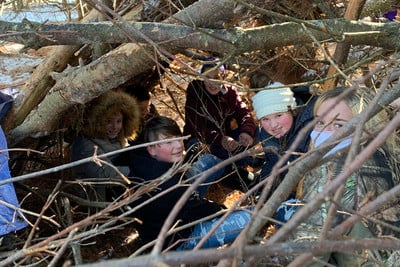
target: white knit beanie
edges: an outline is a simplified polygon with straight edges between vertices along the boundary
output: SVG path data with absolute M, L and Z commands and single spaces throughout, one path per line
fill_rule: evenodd
M 265 90 L 260 91 L 252 97 L 253 107 L 255 112 L 258 119 L 260 119 L 267 115 L 279 112 L 285 112 L 296 107 L 296 102 L 292 91 L 289 87 L 285 87 L 273 89 L 267 89 L 270 88 L 284 86 L 281 82 L 275 82 L 267 86 Z

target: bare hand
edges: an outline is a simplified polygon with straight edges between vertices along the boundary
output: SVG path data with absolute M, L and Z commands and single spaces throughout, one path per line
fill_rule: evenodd
M 235 150 L 240 146 L 239 142 L 238 142 L 234 139 L 233 138 L 228 136 L 224 136 L 221 141 L 221 144 L 224 149 L 230 152 L 234 151 Z
M 247 147 L 252 145 L 254 141 L 253 136 L 252 138 L 249 134 L 242 132 L 239 136 L 239 144 L 243 146 Z

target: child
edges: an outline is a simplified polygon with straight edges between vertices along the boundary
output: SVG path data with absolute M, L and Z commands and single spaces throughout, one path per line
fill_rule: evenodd
M 261 127 L 259 131 L 259 139 L 265 151 L 265 161 L 257 181 L 264 179 L 270 175 L 273 168 L 280 158 L 290 147 L 296 139 L 300 130 L 304 128 L 307 124 L 313 120 L 313 107 L 315 100 L 313 99 L 304 105 L 299 105 L 303 101 L 300 99 L 296 99 L 291 89 L 278 82 L 274 82 L 266 86 L 264 90 L 260 91 L 252 97 L 253 105 L 257 118 L 260 122 Z M 288 163 L 294 161 L 302 153 L 307 152 L 310 141 L 309 135 L 307 134 L 300 141 L 295 149 L 295 153 L 291 154 L 288 159 Z M 287 172 L 283 172 L 275 181 L 270 194 L 277 187 Z
M 214 58 L 202 67 L 201 72 L 208 78 L 205 80 L 195 80 L 188 84 L 185 107 L 185 122 L 183 134 L 192 136 L 184 145 L 188 151 L 200 143 L 207 144 L 211 153 L 221 159 L 226 159 L 233 155 L 243 151 L 255 143 L 254 137 L 256 129 L 256 124 L 246 104 L 239 95 L 236 88 L 230 85 L 213 81 L 211 79 L 223 79 L 226 72 L 224 65 L 219 66 L 219 60 Z M 237 166 L 241 166 L 252 165 L 254 160 L 251 156 L 235 162 Z
M 395 143 L 394 133 L 386 141 L 384 145 L 376 150 L 369 159 L 365 161 L 361 167 L 350 175 L 344 183 L 343 194 L 335 202 L 337 209 L 330 221 L 331 227 L 335 227 L 352 214 L 356 214 L 364 206 L 395 185 L 395 175 L 393 159 L 396 160 L 398 154 Z M 352 119 L 369 106 L 369 95 L 356 92 L 351 92 L 342 98 L 341 94 L 350 88 L 337 88 L 324 92 L 315 103 L 314 113 L 317 120 L 316 125 L 310 135 L 313 148 L 321 148 L 326 140 Z M 326 153 L 321 164 L 317 167 L 307 172 L 298 189 L 298 198 L 304 203 L 310 202 L 344 171 L 348 152 L 353 137 L 349 137 L 343 139 Z M 347 240 L 378 237 L 393 234 L 393 231 L 380 222 L 392 225 L 399 224 L 399 210 L 398 200 L 394 200 L 373 214 L 365 217 L 370 219 L 357 223 L 350 228 L 343 238 Z M 319 239 L 325 223 L 328 219 L 328 211 L 332 203 L 333 195 L 325 195 L 325 200 L 319 209 L 306 218 L 304 222 L 299 225 L 295 232 L 296 239 L 309 240 Z M 374 262 L 369 262 L 367 251 L 359 252 L 354 254 L 342 253 L 325 254 L 317 257 L 321 260 L 326 261 L 334 260 L 336 266 L 372 266 Z M 382 112 L 365 124 L 362 138 L 356 153 L 360 152 L 367 144 L 372 134 L 388 122 L 388 117 Z M 281 213 L 285 218 L 284 222 L 291 217 Z M 293 207 L 286 210 L 292 215 Z M 284 209 L 285 205 L 279 207 Z M 314 264 L 319 266 L 320 262 Z
M 220 160 L 214 156 L 207 154 L 201 156 L 192 165 L 188 172 L 177 171 L 170 173 L 173 169 L 177 170 L 184 160 L 184 145 L 182 139 L 148 146 L 131 152 L 130 177 L 134 179 L 139 179 L 147 183 L 167 174 L 160 183 L 155 190 L 148 192 L 140 197 L 133 205 L 136 206 L 149 200 L 153 200 L 133 214 L 143 222 L 137 226 L 142 241 L 146 243 L 155 240 L 169 214 L 188 187 L 188 179 L 216 165 Z M 181 226 L 198 220 L 222 210 L 221 206 L 204 198 L 207 185 L 203 185 L 201 189 L 194 192 L 175 218 L 176 226 Z M 217 247 L 233 241 L 240 232 L 248 223 L 250 219 L 250 212 L 241 210 L 234 212 L 224 220 L 215 233 L 208 239 L 203 248 Z M 175 121 L 162 115 L 150 119 L 145 125 L 138 140 L 139 143 L 146 143 L 178 137 L 182 136 L 181 130 Z M 169 237 L 168 244 L 181 238 L 184 242 L 179 244 L 177 248 L 181 250 L 194 248 L 203 236 L 207 234 L 214 225 L 218 222 L 218 218 L 196 224 L 193 228 L 187 228 L 179 232 L 173 237 Z M 211 182 L 222 175 L 224 169 L 220 169 L 206 179 L 205 183 Z M 175 186 L 175 189 L 165 194 L 162 192 Z
M 135 137 L 140 124 L 140 113 L 138 105 L 135 98 L 124 92 L 120 91 L 110 91 L 100 96 L 88 105 L 85 115 L 84 125 L 82 125 L 82 131 L 76 138 L 72 144 L 71 153 L 71 160 L 75 161 L 92 156 L 96 153 L 98 155 L 124 148 L 128 145 L 128 140 L 133 140 Z M 73 168 L 74 174 L 79 178 L 95 178 L 95 180 L 110 183 L 113 181 L 121 181 L 121 175 L 127 176 L 129 173 L 129 166 L 117 166 L 117 169 L 112 166 L 118 155 L 115 155 L 100 159 L 107 163 L 98 164 L 91 162 L 79 165 Z M 104 201 L 109 200 L 109 186 L 97 186 L 96 190 L 99 200 Z
M 159 115 L 157 110 L 153 103 L 151 101 L 151 97 L 149 89 L 145 87 L 143 87 L 139 85 L 132 84 L 128 86 L 127 86 L 124 90 L 135 98 L 139 106 L 139 108 L 141 115 L 140 123 L 142 128 L 144 124 L 148 119 Z

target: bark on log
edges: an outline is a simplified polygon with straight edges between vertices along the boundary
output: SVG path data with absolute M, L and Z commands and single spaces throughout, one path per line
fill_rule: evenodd
M 66 67 L 71 57 L 79 47 L 78 45 L 72 46 L 62 45 L 64 46 L 58 46 L 52 49 L 52 50 L 42 63 L 35 69 L 28 81 L 21 89 L 19 94 L 14 102 L 12 110 L 10 110 L 9 114 L 4 121 L 5 131 L 7 132 L 12 129 L 21 124 L 29 113 L 41 102 L 55 82 L 51 77 L 49 73 L 56 71 L 63 71 Z M 83 22 L 88 22 L 96 20 L 102 15 L 94 9 L 83 19 Z
M 95 44 L 99 42 L 118 43 L 128 43 L 133 41 L 141 43 L 146 43 L 148 39 L 164 45 L 185 48 L 189 47 L 197 49 L 209 50 L 218 53 L 239 53 L 261 49 L 270 49 L 280 46 L 310 43 L 312 39 L 300 23 L 288 22 L 254 28 L 244 29 L 238 27 L 229 29 L 210 29 L 164 23 L 134 22 L 130 24 L 130 28 L 125 27 L 129 35 L 121 31 L 119 27 L 109 22 L 102 22 L 98 23 L 57 25 L 59 24 L 48 24 L 43 29 L 56 32 L 63 32 L 54 35 L 54 43 L 40 38 L 41 32 L 29 33 L 24 39 L 19 41 L 24 44 L 30 37 L 34 38 L 36 43 L 46 45 L 52 44 L 65 45 Z M 317 40 L 323 42 L 329 40 L 333 42 L 332 38 L 355 45 L 367 45 L 396 50 L 400 48 L 399 36 L 395 34 L 400 28 L 399 23 L 379 23 L 340 19 L 329 19 L 317 21 L 304 21 Z M 69 30 L 70 35 L 67 39 L 65 36 Z M 8 41 L 17 41 L 19 40 L 7 38 Z
M 228 247 L 217 249 L 204 249 L 193 251 L 170 251 L 156 256 L 152 254 L 142 255 L 137 257 L 111 260 L 98 263 L 80 265 L 80 267 L 103 267 L 108 266 L 119 267 L 166 266 L 177 266 L 181 264 L 194 265 L 201 265 L 206 259 L 210 262 L 214 262 L 226 259 L 233 259 L 237 260 L 248 259 L 261 259 L 270 256 L 278 256 L 297 255 L 301 253 L 312 251 L 315 254 L 330 252 L 334 251 L 339 252 L 349 252 L 367 249 L 376 250 L 394 250 L 400 248 L 400 241 L 393 238 L 367 238 L 359 240 L 345 240 L 337 241 L 327 240 L 311 242 L 295 242 L 279 243 L 271 245 L 252 245 L 246 246 L 241 249 L 241 254 L 238 254 L 237 248 L 233 247 Z M 230 266 L 236 266 L 233 264 Z
M 373 18 L 380 15 L 388 11 L 396 8 L 394 7 L 399 5 L 399 1 L 397 0 L 375 0 L 373 1 L 366 1 L 366 2 L 363 9 L 361 14 L 361 18 L 363 18 L 369 16 Z

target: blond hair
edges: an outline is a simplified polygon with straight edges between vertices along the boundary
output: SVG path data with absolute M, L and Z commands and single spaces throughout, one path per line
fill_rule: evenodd
M 368 107 L 373 97 L 371 90 L 363 89 L 355 90 L 345 87 L 339 87 L 323 92 L 317 99 L 314 108 L 314 115 L 325 100 L 339 97 L 348 105 L 352 112 L 353 116 L 356 116 Z M 394 177 L 396 183 L 398 183 L 400 178 L 399 162 L 398 157 L 400 150 L 400 138 L 398 133 L 394 132 L 387 138 L 382 146 L 393 171 L 395 172 Z M 377 132 L 390 122 L 390 116 L 387 111 L 388 110 L 383 109 L 367 121 L 364 126 L 363 132 L 363 136 L 366 141 L 370 140 L 373 137 L 372 134 Z M 350 91 L 346 93 L 346 90 L 352 90 L 351 93 Z

